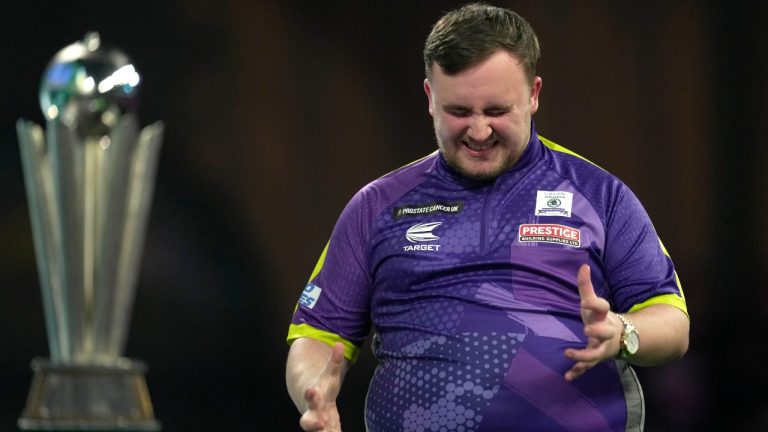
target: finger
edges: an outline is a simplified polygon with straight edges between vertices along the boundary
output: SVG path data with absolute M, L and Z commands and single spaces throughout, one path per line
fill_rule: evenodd
M 577 362 L 596 363 L 602 359 L 605 351 L 602 346 L 598 346 L 594 348 L 587 348 L 578 350 L 572 349 L 566 350 L 565 355 L 568 358 Z
M 581 376 L 587 369 L 586 364 L 582 363 L 576 363 L 570 370 L 566 372 L 564 376 L 567 381 L 572 381 L 577 378 Z
M 610 313 L 608 304 L 594 304 L 594 305 L 582 307 L 582 316 L 585 316 L 585 311 L 589 318 L 584 320 L 585 324 L 583 330 L 584 335 L 591 339 L 596 339 L 599 344 L 614 337 L 615 335 L 615 329 L 606 317 Z
M 316 382 L 319 382 L 325 379 L 331 378 L 336 380 L 340 379 L 342 369 L 342 365 L 344 357 L 344 346 L 341 342 L 337 342 L 333 347 L 327 362 L 324 367 L 319 373 Z
M 588 264 L 583 264 L 579 269 L 577 274 L 577 278 L 578 286 L 580 297 L 582 301 L 587 300 L 587 301 L 593 299 L 597 297 L 594 291 L 591 280 L 591 272 L 590 268 Z
M 595 297 L 591 300 L 582 301 L 581 310 L 588 313 L 589 320 L 585 320 L 585 324 L 596 323 L 601 323 L 605 321 L 610 309 L 610 305 L 607 300 L 599 297 Z
M 307 388 L 304 394 L 304 398 L 307 402 L 311 402 L 315 399 L 317 392 L 317 391 L 316 387 L 309 387 L 311 388 Z
M 344 357 L 344 346 L 342 342 L 337 342 L 334 346 L 329 360 L 329 364 L 331 371 L 331 373 L 336 374 L 340 372 Z
M 310 387 L 305 391 L 304 398 L 307 403 L 307 410 L 309 411 L 318 409 L 322 403 L 322 397 L 318 388 L 316 387 Z
M 309 413 L 305 413 L 300 419 L 299 425 L 303 431 L 322 431 L 325 426 L 323 422 L 317 418 Z

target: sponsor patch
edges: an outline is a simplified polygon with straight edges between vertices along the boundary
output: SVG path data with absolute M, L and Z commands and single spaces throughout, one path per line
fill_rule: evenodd
M 309 282 L 306 286 L 300 297 L 299 302 L 302 305 L 311 309 L 314 307 L 322 291 L 321 288 Z
M 406 232 L 405 237 L 412 245 L 403 246 L 403 251 L 439 251 L 441 245 L 437 244 L 417 244 L 419 243 L 437 241 L 440 237 L 434 234 L 433 230 L 442 224 L 442 222 L 430 222 L 426 223 L 422 223 L 411 226 Z
M 575 228 L 557 224 L 521 224 L 519 228 L 519 236 L 518 238 L 520 242 L 540 242 L 562 244 L 576 247 L 580 247 L 580 230 Z
M 428 223 L 423 223 L 417 224 L 409 228 L 406 233 L 406 238 L 410 243 L 433 241 L 440 238 L 432 232 L 435 228 L 442 224 L 442 222 L 430 222 Z
M 407 216 L 412 216 L 425 215 L 437 213 L 458 214 L 463 208 L 463 202 L 455 202 L 449 203 L 436 202 L 422 205 L 414 205 L 398 207 L 393 210 L 393 216 L 395 219 Z
M 535 212 L 535 216 L 552 216 L 571 217 L 571 211 L 572 207 L 573 195 L 571 192 L 563 191 L 543 191 L 539 190 L 537 193 Z

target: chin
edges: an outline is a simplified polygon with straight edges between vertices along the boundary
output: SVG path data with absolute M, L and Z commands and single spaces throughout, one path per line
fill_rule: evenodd
M 462 175 L 472 180 L 482 182 L 493 181 L 502 173 L 494 171 L 492 172 L 480 172 L 462 173 Z
M 467 164 L 460 164 L 454 167 L 461 175 L 472 180 L 481 181 L 492 181 L 505 171 L 505 168 L 497 165 L 496 166 L 474 167 L 470 168 L 465 165 Z
M 509 168 L 510 162 L 503 157 L 500 158 L 498 154 L 492 156 L 488 159 L 481 161 L 470 156 L 462 153 L 461 148 L 456 151 L 448 152 L 442 145 L 438 145 L 443 153 L 448 164 L 463 177 L 477 181 L 492 181 Z

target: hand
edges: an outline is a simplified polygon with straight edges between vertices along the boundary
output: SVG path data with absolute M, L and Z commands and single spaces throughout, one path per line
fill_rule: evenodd
M 565 350 L 565 356 L 576 362 L 570 370 L 564 374 L 566 381 L 572 381 L 582 375 L 589 369 L 606 359 L 614 357 L 618 350 L 618 343 L 623 327 L 614 314 L 610 313 L 609 303 L 595 294 L 591 281 L 589 266 L 585 264 L 580 267 L 577 275 L 579 294 L 581 299 L 580 308 L 581 315 L 584 326 L 584 333 L 588 338 L 586 347 L 582 349 L 574 349 L 570 348 Z
M 342 367 L 344 348 L 342 343 L 337 343 L 333 348 L 327 364 L 320 372 L 314 382 L 304 393 L 304 398 L 307 408 L 300 420 L 300 425 L 303 431 L 324 432 L 341 432 L 340 418 L 336 404 L 336 399 L 340 390 L 342 378 Z

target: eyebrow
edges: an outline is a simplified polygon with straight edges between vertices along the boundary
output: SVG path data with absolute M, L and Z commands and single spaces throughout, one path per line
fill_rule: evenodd
M 455 104 L 446 104 L 442 105 L 443 110 L 449 111 L 464 110 L 468 110 L 470 109 L 466 106 Z
M 450 111 L 472 111 L 469 107 L 463 105 L 457 104 L 444 104 L 442 106 L 443 110 Z M 483 108 L 483 111 L 487 111 L 502 110 L 509 111 L 512 109 L 512 105 L 500 104 L 493 104 Z

